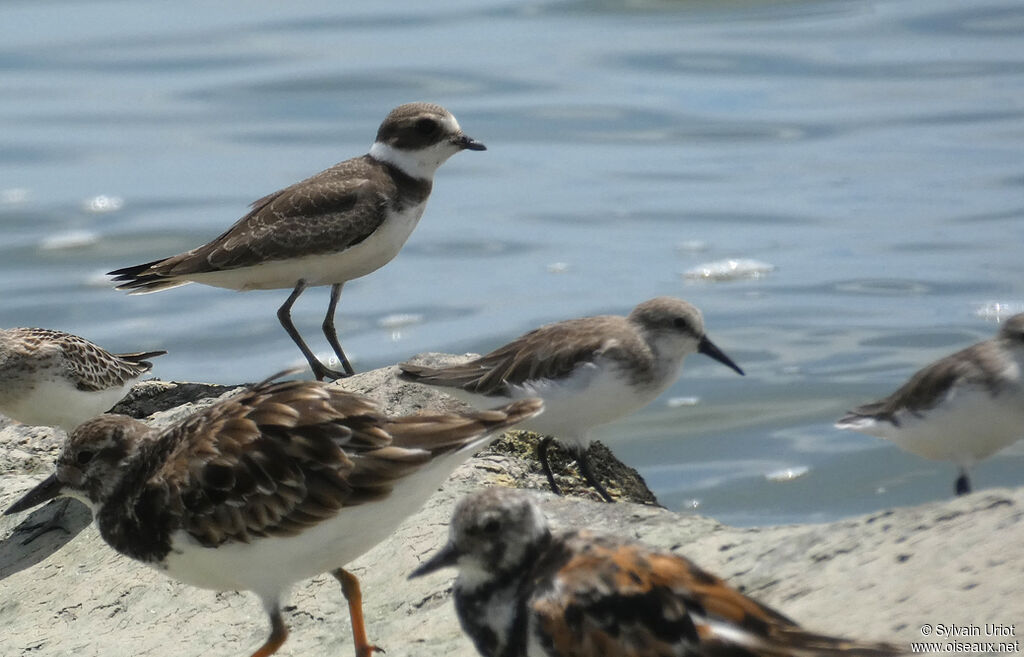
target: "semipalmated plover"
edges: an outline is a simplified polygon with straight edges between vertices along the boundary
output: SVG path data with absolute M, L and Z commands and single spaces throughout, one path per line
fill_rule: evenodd
M 485 146 L 464 134 L 456 119 L 445 108 L 429 103 L 411 103 L 397 107 L 383 121 L 368 154 L 345 161 L 307 179 L 255 201 L 250 212 L 213 241 L 185 253 L 109 272 L 120 288 L 139 295 L 195 282 L 234 290 L 293 289 L 277 313 L 280 323 L 302 352 L 317 379 L 338 378 L 354 372 L 339 343 L 333 320 L 344 282 L 372 273 L 395 257 L 423 215 L 436 169 L 454 154 L 463 150 L 485 150 Z M 308 286 L 331 285 L 330 303 L 321 329 L 342 365 L 344 373 L 331 370 L 318 360 L 292 323 L 290 312 L 293 303 Z
M 567 446 L 574 456 L 586 481 L 608 502 L 614 501 L 592 472 L 586 457 L 591 428 L 631 414 L 648 404 L 678 378 L 684 357 L 697 351 L 715 359 L 743 375 L 743 371 L 706 337 L 701 312 L 688 302 L 672 297 L 658 297 L 639 304 L 627 317 L 607 315 L 568 320 L 542 326 L 481 357 L 460 365 L 438 368 L 401 363 L 402 379 L 442 387 L 451 395 L 475 407 L 526 397 L 544 398 L 546 413 L 520 427 L 544 435 L 537 451 L 552 490 L 559 492 L 547 459 L 547 450 L 553 438 Z
M 633 540 L 578 530 L 552 532 L 543 514 L 526 492 L 492 487 L 467 496 L 455 507 L 448 544 L 412 573 L 414 578 L 448 566 L 459 569 L 454 586 L 454 604 L 462 627 L 483 657 L 626 657 L 653 656 L 718 657 L 785 657 L 789 656 L 880 657 L 906 652 L 896 646 L 842 639 L 808 632 L 784 615 L 740 593 L 724 581 L 677 554 L 655 550 Z
M 929 459 L 950 461 L 960 466 L 954 489 L 958 496 L 971 491 L 967 468 L 1020 439 L 1024 433 L 1024 314 L 1009 316 L 993 339 L 980 342 L 941 359 L 916 372 L 904 385 L 886 398 L 855 408 L 836 423 L 837 428 L 854 430 L 890 440 L 904 450 Z
M 148 359 L 162 355 L 167 351 L 113 354 L 81 337 L 61 331 L 36 328 L 13 328 L 0 331 L 0 412 L 24 424 L 60 427 L 68 433 L 81 423 L 108 410 L 124 397 L 141 376 L 153 369 Z
M 320 382 L 268 380 L 159 431 L 127 416 L 105 415 L 80 425 L 67 439 L 53 473 L 8 509 L 5 514 L 21 512 L 57 496 L 76 497 L 92 509 L 101 537 L 115 550 L 190 585 L 217 590 L 251 590 L 260 597 L 271 622 L 271 635 L 253 656 L 266 657 L 283 645 L 288 633 L 281 612 L 281 598 L 294 582 L 329 571 L 339 580 L 349 605 L 357 657 L 369 657 L 375 648 L 366 638 L 358 580 L 343 566 L 387 537 L 406 517 L 416 511 L 454 468 L 490 441 L 494 433 L 542 411 L 540 399 L 521 400 L 493 410 L 455 414 L 427 414 L 387 418 L 372 400 Z

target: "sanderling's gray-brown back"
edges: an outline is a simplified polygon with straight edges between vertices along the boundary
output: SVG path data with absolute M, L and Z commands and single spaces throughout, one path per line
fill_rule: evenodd
M 538 453 L 553 491 L 559 492 L 546 457 L 552 437 L 571 450 L 586 481 L 608 502 L 614 501 L 590 469 L 586 456 L 591 428 L 630 415 L 651 402 L 678 378 L 685 356 L 699 351 L 742 374 L 742 370 L 706 337 L 701 312 L 690 303 L 673 297 L 658 297 L 639 304 L 628 316 L 599 316 L 567 320 L 540 327 L 483 356 L 464 364 L 440 368 L 401 363 L 402 379 L 438 387 L 476 408 L 525 397 L 544 398 L 546 412 L 518 428 L 544 434 Z

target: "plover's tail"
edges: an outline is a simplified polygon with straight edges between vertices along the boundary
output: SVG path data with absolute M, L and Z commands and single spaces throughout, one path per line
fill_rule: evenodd
M 164 260 L 157 260 L 146 263 L 114 270 L 107 273 L 117 284 L 116 289 L 125 290 L 132 294 L 146 294 L 184 285 L 191 281 L 165 276 L 154 271 L 154 266 L 160 264 Z
M 543 401 L 537 398 L 526 398 L 487 411 L 471 411 L 459 413 L 414 415 L 390 419 L 384 427 L 392 435 L 395 446 L 412 449 L 424 449 L 434 456 L 448 452 L 476 449 L 483 446 L 495 433 L 520 423 L 541 413 L 543 409 Z

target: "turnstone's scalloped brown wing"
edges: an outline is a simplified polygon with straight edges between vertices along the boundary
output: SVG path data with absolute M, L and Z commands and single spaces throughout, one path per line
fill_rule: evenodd
M 554 654 L 567 657 L 663 657 L 673 655 L 856 655 L 864 657 L 900 654 L 895 647 L 884 644 L 859 643 L 806 632 L 788 618 L 746 596 L 682 557 L 651 551 L 640 545 L 580 532 L 568 539 L 569 557 L 553 576 L 553 583 L 530 601 L 543 642 L 548 642 Z
M 442 368 L 434 368 L 406 363 L 400 365 L 405 380 L 443 386 L 463 388 L 467 391 L 487 395 L 501 395 L 507 392 L 507 387 L 542 379 L 558 380 L 567 377 L 580 365 L 590 362 L 599 355 L 634 359 L 637 354 L 644 356 L 644 362 L 636 364 L 641 368 L 650 367 L 655 356 L 623 316 L 601 316 L 562 321 L 535 329 L 492 352 L 465 364 Z
M 169 429 L 158 439 L 176 445 L 158 476 L 150 480 L 150 486 L 164 485 L 165 508 L 180 516 L 180 526 L 203 545 L 215 546 L 230 540 L 246 542 L 257 536 L 292 536 L 349 506 L 388 496 L 397 481 L 415 471 L 442 452 L 458 449 L 483 439 L 483 432 L 513 424 L 540 411 L 540 400 L 524 400 L 495 411 L 386 419 L 372 400 L 315 382 L 288 381 L 258 386 L 210 408 Z
M 180 514 L 181 526 L 204 545 L 214 546 L 229 540 L 242 541 L 265 535 L 293 535 L 327 517 L 333 516 L 354 492 L 348 478 L 354 467 L 351 455 L 388 446 L 391 438 L 381 427 L 382 416 L 376 404 L 365 398 L 304 380 L 261 385 L 195 415 L 168 430 L 160 439 L 177 444 L 157 477 L 150 482 L 164 481 L 170 512 Z

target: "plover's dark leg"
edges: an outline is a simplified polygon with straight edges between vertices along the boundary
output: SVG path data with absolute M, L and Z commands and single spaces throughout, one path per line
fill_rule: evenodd
M 339 342 L 336 331 L 334 321 L 336 308 L 339 300 L 342 288 L 342 283 L 332 285 L 329 306 L 324 320 L 322 326 L 323 333 L 340 361 L 344 369 L 347 376 L 353 375 L 354 371 Z
M 272 630 L 270 635 L 266 641 L 251 657 L 268 657 L 276 652 L 286 640 L 288 636 L 288 630 L 282 618 L 278 602 L 276 600 L 272 606 L 267 606 L 267 611 L 271 621 Z
M 589 485 L 593 487 L 604 500 L 607 504 L 616 502 L 603 486 L 593 472 L 590 466 L 589 460 L 587 456 L 586 448 L 580 447 L 575 454 L 575 457 L 581 473 Z
M 548 458 L 548 450 L 553 440 L 553 436 L 543 436 L 538 445 L 538 456 L 552 492 L 558 495 L 562 495 L 562 492 L 556 483 L 550 465 Z
M 961 468 L 960 473 L 955 484 L 955 490 L 957 496 L 971 493 L 971 487 L 966 468 Z
M 316 379 L 321 381 L 326 377 L 333 379 L 342 378 L 345 374 L 329 369 L 321 363 L 302 339 L 291 319 L 290 313 L 291 307 L 307 286 L 305 279 L 299 279 L 293 291 L 279 309 L 277 315 L 280 322 L 288 334 L 303 354 L 311 368 Z
M 360 584 L 356 576 L 342 568 L 331 571 L 341 584 L 343 593 L 348 603 L 356 657 L 371 657 L 373 651 L 386 652 L 382 649 L 369 643 L 366 635 L 365 624 L 362 609 L 362 600 Z

